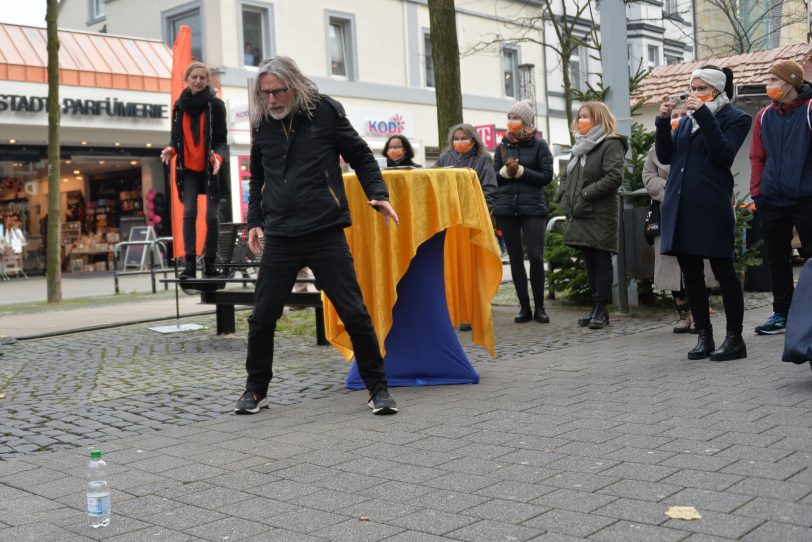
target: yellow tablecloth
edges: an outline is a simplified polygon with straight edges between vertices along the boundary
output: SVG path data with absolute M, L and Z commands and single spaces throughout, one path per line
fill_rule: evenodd
M 420 245 L 437 233 L 446 230 L 445 249 L 445 282 L 448 307 L 453 326 L 465 321 L 472 325 L 472 340 L 485 348 L 495 357 L 491 303 L 502 278 L 501 257 L 479 180 L 473 169 L 423 169 L 383 171 L 383 178 L 389 190 L 390 202 L 398 215 L 401 225 L 385 228 L 382 216 L 367 205 L 367 198 L 354 174 L 345 174 L 344 179 L 353 225 L 345 230 L 365 303 L 379 339 L 382 355 L 385 355 L 384 341 L 392 326 L 392 313 L 397 297 L 397 285 L 406 272 Z M 331 303 L 324 297 L 325 326 L 328 339 L 349 362 L 353 355 L 350 338 Z

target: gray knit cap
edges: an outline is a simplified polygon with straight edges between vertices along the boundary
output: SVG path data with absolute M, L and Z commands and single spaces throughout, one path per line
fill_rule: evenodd
M 522 100 L 514 104 L 509 111 L 508 114 L 516 114 L 524 123 L 528 127 L 535 125 L 535 113 L 531 103 L 529 100 Z

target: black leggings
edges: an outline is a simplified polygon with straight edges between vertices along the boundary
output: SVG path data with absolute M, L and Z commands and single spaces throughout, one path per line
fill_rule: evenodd
M 186 255 L 191 256 L 196 255 L 196 226 L 198 203 L 198 195 L 206 193 L 206 172 L 196 172 L 189 170 L 183 170 L 183 194 L 182 198 L 184 210 L 183 217 L 183 237 Z M 206 208 L 206 235 L 204 247 L 204 256 L 209 259 L 214 260 L 217 249 L 219 222 L 218 212 L 219 208 L 219 201 L 214 201 L 208 198 Z
M 743 327 L 744 300 L 742 288 L 738 277 L 735 271 L 733 258 L 708 258 L 714 275 L 721 288 L 726 319 L 726 332 L 734 334 L 741 334 Z M 685 288 L 696 329 L 712 329 L 710 321 L 708 297 L 704 277 L 704 265 L 702 257 L 682 254 L 677 254 L 678 261 L 684 276 Z
M 612 299 L 613 266 L 612 265 L 612 252 L 590 247 L 581 246 L 579 248 L 585 263 L 588 277 L 588 281 L 594 302 L 599 303 L 610 304 Z
M 520 303 L 524 300 L 529 300 L 527 275 L 524 264 L 524 253 L 522 239 L 522 233 L 527 247 L 528 258 L 530 265 L 530 280 L 535 306 L 544 307 L 544 288 L 545 280 L 544 257 L 544 247 L 547 218 L 543 216 L 528 216 L 522 217 L 500 216 L 496 220 L 501 230 L 508 252 L 514 286 Z

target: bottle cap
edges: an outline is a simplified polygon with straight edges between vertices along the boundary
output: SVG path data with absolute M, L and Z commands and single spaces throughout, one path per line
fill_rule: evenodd
M 102 451 L 100 450 L 95 449 L 90 451 L 90 458 L 95 460 L 96 459 L 100 459 L 102 456 Z

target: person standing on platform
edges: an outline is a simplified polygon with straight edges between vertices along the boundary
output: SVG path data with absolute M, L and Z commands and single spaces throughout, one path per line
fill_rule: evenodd
M 598 102 L 584 102 L 579 110 L 577 119 L 571 127 L 575 140 L 571 158 L 566 169 L 566 176 L 562 179 L 559 194 L 561 207 L 567 218 L 567 225 L 563 238 L 564 243 L 579 249 L 586 265 L 588 281 L 593 300 L 593 310 L 591 314 L 578 319 L 578 326 L 600 329 L 609 324 L 608 306 L 611 302 L 613 275 L 612 254 L 618 252 L 618 211 L 619 201 L 618 190 L 622 183 L 628 142 L 627 137 L 617 134 L 615 118 L 604 103 Z
M 161 153 L 161 160 L 168 165 L 173 156 L 177 156 L 176 165 L 176 182 L 179 196 L 183 204 L 183 240 L 185 248 L 185 266 L 179 277 L 183 279 L 194 278 L 196 274 L 196 227 L 198 195 L 203 194 L 207 195 L 206 222 L 207 228 L 204 249 L 204 277 L 221 277 L 214 265 L 217 248 L 219 224 L 218 212 L 221 195 L 225 197 L 228 188 L 221 185 L 222 176 L 218 174 L 228 149 L 227 142 L 226 109 L 223 101 L 216 97 L 211 82 L 210 70 L 204 63 L 192 62 L 185 70 L 184 79 L 188 85 L 177 100 L 173 109 L 171 121 L 171 142 Z
M 768 97 L 774 102 L 756 114 L 750 151 L 751 169 L 750 195 L 756 204 L 762 228 L 773 293 L 773 314 L 765 323 L 755 327 L 755 334 L 768 335 L 784 333 L 794 289 L 792 262 L 793 226 L 797 231 L 801 242 L 800 255 L 805 259 L 812 255 L 812 122 L 810 118 L 812 99 L 812 84 L 803 80 L 803 68 L 797 62 L 786 60 L 778 62 L 771 67 L 765 80 Z
M 359 372 L 369 392 L 368 403 L 374 414 L 395 414 L 398 410 L 388 391 L 388 385 L 378 341 L 371 319 L 364 304 L 344 230 L 352 224 L 340 166 L 340 157 L 344 158 L 355 171 L 367 197 L 369 206 L 382 214 L 386 227 L 391 220 L 398 224 L 398 217 L 388 201 L 388 191 L 372 151 L 351 125 L 341 104 L 329 96 L 320 94 L 317 85 L 305 76 L 291 57 L 277 56 L 261 63 L 253 88 L 248 221 L 250 249 L 261 258 L 256 287 L 254 308 L 249 324 L 245 390 L 235 405 L 237 414 L 253 414 L 268 406 L 267 392 L 272 376 L 275 329 L 299 270 L 309 266 L 322 290 L 332 302 L 351 339 Z
M 548 210 L 543 188 L 553 180 L 553 158 L 546 141 L 537 137 L 534 108 L 527 99 L 513 105 L 507 115 L 507 133 L 495 151 L 494 166 L 497 176 L 498 189 L 493 213 L 506 245 L 510 263 L 512 277 L 520 307 L 519 313 L 514 318 L 514 323 L 524 323 L 533 320 L 539 323 L 550 323 L 544 304 L 545 271 L 544 266 L 544 247 Z M 526 246 L 530 269 L 530 282 L 532 290 L 535 312 L 531 310 L 524 259 L 524 246 Z
M 697 345 L 686 354 L 690 360 L 709 358 L 714 362 L 748 357 L 742 335 L 744 309 L 743 290 L 734 266 L 735 236 L 735 217 L 732 203 L 734 183 L 731 166 L 750 129 L 752 118 L 729 103 L 733 95 L 733 72 L 710 65 L 694 71 L 689 78 L 690 92 L 685 103 L 691 121 L 681 122 L 674 134 L 671 130 L 671 113 L 676 103 L 666 98 L 660 106 L 660 115 L 656 118 L 655 149 L 660 162 L 671 166 L 662 208 L 661 233 L 661 253 L 677 257 L 684 276 L 687 296 L 698 335 Z M 708 259 L 716 279 L 721 287 L 726 319 L 726 335 L 723 344 L 717 349 L 714 342 L 704 275 L 703 259 Z

